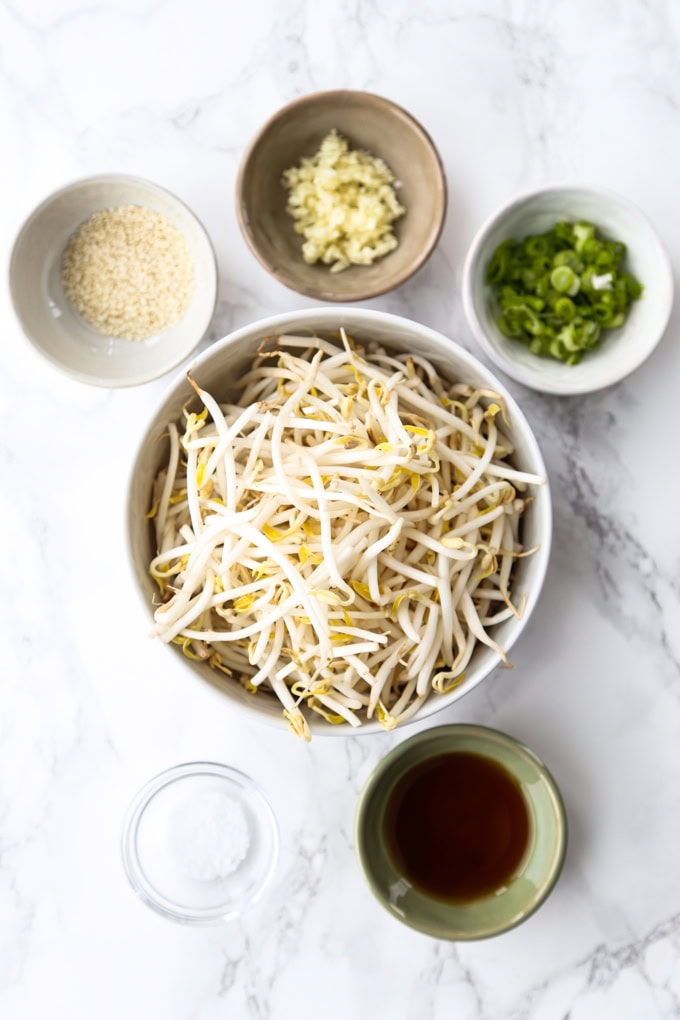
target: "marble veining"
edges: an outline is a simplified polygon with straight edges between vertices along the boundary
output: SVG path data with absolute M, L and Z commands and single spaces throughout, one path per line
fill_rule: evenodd
M 168 380 L 110 393 L 72 382 L 36 356 L 20 335 L 5 286 L 0 291 L 2 334 L 0 385 L 0 536 L 3 668 L 0 672 L 0 1017 L 4 1020 L 120 1020 L 347 1020 L 665 1020 L 680 1017 L 680 764 L 680 546 L 674 508 L 680 485 L 672 423 L 680 374 L 677 310 L 657 351 L 632 377 L 601 393 L 572 398 L 549 398 L 506 380 L 539 436 L 554 496 L 554 550 L 540 605 L 511 656 L 515 669 L 498 671 L 454 707 L 400 732 L 299 744 L 288 733 L 234 718 L 215 689 L 199 685 L 148 634 L 127 566 L 123 526 L 126 478 L 139 434 Z M 109 171 L 132 172 L 167 185 L 193 208 L 212 234 L 220 269 L 219 304 L 201 350 L 234 328 L 268 315 L 313 304 L 274 282 L 252 257 L 238 230 L 232 192 L 241 155 L 259 126 L 281 105 L 314 89 L 365 88 L 389 96 L 420 118 L 442 152 L 451 205 L 440 243 L 427 265 L 400 290 L 365 304 L 418 319 L 478 354 L 459 299 L 463 260 L 475 231 L 494 208 L 520 190 L 560 180 L 618 190 L 644 209 L 661 233 L 675 268 L 680 257 L 680 210 L 675 200 L 680 128 L 680 6 L 671 0 L 429 0 L 225 1 L 194 0 L 2 0 L 0 4 L 1 232 L 5 261 L 21 221 L 48 192 L 77 177 Z M 357 795 L 376 763 L 397 741 L 427 725 L 475 721 L 509 731 L 535 749 L 559 780 L 570 820 L 570 842 L 562 878 L 544 906 L 523 925 L 496 940 L 457 944 L 433 940 L 401 925 L 381 908 L 364 884 L 352 848 Z M 155 771 L 201 757 L 234 764 L 263 784 L 280 822 L 281 854 L 275 877 L 261 900 L 232 924 L 191 931 L 147 910 L 127 886 L 119 855 L 120 822 L 131 796 Z

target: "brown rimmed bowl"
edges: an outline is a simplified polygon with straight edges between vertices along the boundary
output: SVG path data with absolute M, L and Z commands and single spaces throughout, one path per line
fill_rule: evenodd
M 336 90 L 310 94 L 288 104 L 271 117 L 258 132 L 243 157 L 237 177 L 236 204 L 239 223 L 248 246 L 264 268 L 286 287 L 312 298 L 336 302 L 351 302 L 377 297 L 405 283 L 427 261 L 439 240 L 447 209 L 447 185 L 441 159 L 429 134 L 408 111 L 387 99 L 364 91 Z M 286 211 L 287 193 L 281 181 L 284 171 L 317 152 L 322 141 L 333 128 L 347 138 L 352 148 L 365 149 L 386 162 L 397 178 L 397 195 L 406 212 L 393 226 L 399 246 L 369 266 L 355 266 L 333 273 L 327 264 L 306 264 L 302 255 L 303 238 L 295 232 L 292 218 Z

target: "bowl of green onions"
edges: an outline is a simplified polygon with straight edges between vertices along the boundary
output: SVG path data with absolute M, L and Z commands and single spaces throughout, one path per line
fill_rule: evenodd
M 485 354 L 506 374 L 535 390 L 564 395 L 591 392 L 616 383 L 636 369 L 651 354 L 666 329 L 673 302 L 673 277 L 667 253 L 648 217 L 626 199 L 606 191 L 579 187 L 553 186 L 527 193 L 510 201 L 483 224 L 470 247 L 464 268 L 463 301 L 468 323 Z

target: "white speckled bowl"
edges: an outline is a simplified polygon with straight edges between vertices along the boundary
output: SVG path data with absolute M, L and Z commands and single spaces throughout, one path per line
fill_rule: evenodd
M 217 295 L 217 268 L 213 248 L 205 229 L 188 207 L 170 192 L 151 182 L 135 177 L 114 174 L 92 177 L 74 182 L 55 192 L 33 211 L 20 230 L 11 253 L 9 274 L 11 295 L 17 316 L 25 334 L 36 350 L 54 365 L 79 381 L 105 387 L 123 387 L 147 382 L 173 369 L 192 352 L 207 330 L 213 314 Z M 194 261 L 195 287 L 189 307 L 181 320 L 160 334 L 140 342 L 105 336 L 89 326 L 75 310 L 66 296 L 61 281 L 61 262 L 66 245 L 77 227 L 99 210 L 125 205 L 140 205 L 154 210 L 171 222 L 187 240 Z
M 673 279 L 668 255 L 655 230 L 645 215 L 626 199 L 605 190 L 580 187 L 555 186 L 539 189 L 516 197 L 487 219 L 474 238 L 465 262 L 463 281 L 463 302 L 469 325 L 481 348 L 500 370 L 518 381 L 537 390 L 562 395 L 587 393 L 614 384 L 636 369 L 653 351 L 666 329 L 673 303 Z M 642 298 L 634 302 L 623 328 L 605 331 L 599 347 L 587 353 L 579 365 L 569 367 L 555 359 L 535 356 L 521 343 L 505 337 L 496 326 L 490 301 L 490 291 L 485 281 L 487 266 L 498 244 L 511 237 L 520 239 L 531 233 L 543 233 L 561 219 L 591 221 L 607 236 L 627 244 L 627 266 L 645 287 Z
M 520 469 L 546 477 L 545 466 L 534 434 L 514 399 L 492 373 L 464 349 L 436 331 L 410 320 L 375 310 L 340 307 L 325 307 L 281 314 L 244 327 L 227 336 L 198 357 L 191 369 L 194 380 L 219 399 L 238 386 L 238 380 L 254 357 L 262 338 L 287 333 L 306 335 L 332 333 L 343 327 L 359 341 L 376 341 L 397 352 L 418 352 L 430 360 L 444 378 L 464 381 L 499 392 L 505 401 L 516 451 L 514 460 Z M 127 504 L 127 543 L 136 587 L 142 599 L 145 620 L 142 625 L 147 632 L 153 619 L 153 599 L 158 594 L 147 570 L 155 552 L 151 525 L 146 515 L 150 506 L 153 479 L 168 457 L 167 423 L 178 419 L 195 394 L 184 374 L 174 381 L 150 416 L 149 424 L 140 441 L 130 477 Z M 494 637 L 507 652 L 518 640 L 538 602 L 548 562 L 552 530 L 550 489 L 547 483 L 536 488 L 524 518 L 523 543 L 528 548 L 539 546 L 534 554 L 517 560 L 513 588 L 519 602 L 526 592 L 526 606 L 522 619 L 511 618 L 494 627 Z M 234 706 L 254 717 L 286 726 L 277 698 L 264 695 L 252 696 L 240 685 L 200 662 L 186 658 L 177 644 L 162 646 L 159 640 L 159 656 L 171 654 L 192 674 L 219 687 Z M 414 719 L 421 720 L 450 705 L 475 687 L 499 665 L 499 655 L 479 642 L 465 671 L 465 679 L 456 689 L 445 695 L 432 694 Z M 319 718 L 309 720 L 314 734 L 340 735 L 383 732 L 378 721 L 365 722 L 359 729 L 332 725 Z

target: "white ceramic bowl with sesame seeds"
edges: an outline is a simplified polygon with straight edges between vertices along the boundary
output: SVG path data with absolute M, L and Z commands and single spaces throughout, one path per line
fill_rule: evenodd
M 53 193 L 31 213 L 19 231 L 12 250 L 9 271 L 10 290 L 17 318 L 28 340 L 48 361 L 78 381 L 104 387 L 125 387 L 147 382 L 169 372 L 189 356 L 206 333 L 213 315 L 217 294 L 217 265 L 211 241 L 203 225 L 181 200 L 159 185 L 134 176 L 111 174 L 78 180 Z M 162 253 L 157 292 L 152 288 L 151 317 L 130 297 L 141 290 L 125 291 L 122 303 L 125 326 L 141 327 L 138 332 L 154 331 L 143 339 L 122 338 L 106 328 L 107 316 L 102 316 L 103 325 L 96 329 L 79 313 L 66 292 L 62 278 L 65 251 L 77 230 L 98 212 L 141 206 L 141 245 L 155 244 L 148 261 Z M 119 262 L 101 274 L 105 302 L 123 286 Z M 186 294 L 177 299 L 177 274 L 168 270 L 188 261 L 194 273 L 185 273 Z M 164 250 L 158 248 L 153 225 L 168 228 Z

